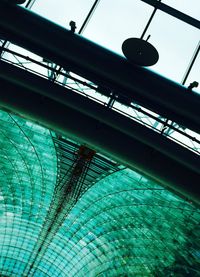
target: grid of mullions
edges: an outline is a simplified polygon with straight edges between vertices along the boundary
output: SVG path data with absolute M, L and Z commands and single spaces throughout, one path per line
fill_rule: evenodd
M 82 197 L 71 211 L 49 245 L 33 272 L 38 276 L 43 269 L 46 276 L 122 276 L 131 274 L 135 276 L 165 276 L 166 269 L 171 274 L 175 274 L 175 265 L 186 268 L 194 273 L 198 271 L 199 267 L 197 254 L 200 246 L 198 235 L 200 233 L 199 224 L 200 215 L 198 209 L 161 187 L 130 170 L 124 169 L 102 179 L 88 190 Z
M 199 236 L 200 232 L 199 225 L 200 216 L 199 209 L 137 173 L 131 170 L 118 167 L 116 172 L 99 171 L 104 177 L 94 175 L 97 180 L 81 197 L 69 213 L 65 215 L 65 208 L 61 211 L 55 222 L 47 222 L 56 219 L 50 214 L 54 211 L 50 209 L 60 201 L 56 197 L 55 190 L 57 178 L 57 158 L 54 143 L 49 130 L 2 111 L 0 111 L 0 156 L 1 160 L 0 183 L 0 206 L 0 271 L 2 276 L 122 276 L 176 276 L 176 274 L 199 276 L 199 253 L 200 249 Z M 110 161 L 110 167 L 108 166 L 109 162 L 99 156 L 92 168 L 102 166 L 105 162 L 108 171 L 115 163 Z M 49 224 L 53 225 L 48 236 L 46 236 Z M 65 168 L 60 163 L 59 168 Z M 58 162 L 62 163 L 62 159 Z
M 0 269 L 1 275 L 10 276 L 21 276 L 30 261 L 31 254 L 39 239 L 39 236 L 53 195 L 54 187 L 56 183 L 56 172 L 57 164 L 55 148 L 49 131 L 41 127 L 0 110 L 0 158 L 1 162 L 0 181 L 0 257 Z
M 62 185 L 67 181 L 70 175 L 71 171 L 73 167 L 72 166 L 75 162 L 80 145 L 62 136 L 57 136 L 54 134 L 53 138 L 55 145 L 58 158 L 59 161 L 58 182 L 57 186 Z M 118 170 L 123 167 L 116 162 L 111 160 L 106 157 L 103 157 L 100 153 L 96 153 L 93 158 L 88 168 L 86 176 L 82 178 L 82 182 L 79 194 L 82 195 L 90 187 L 96 182 L 100 179 Z

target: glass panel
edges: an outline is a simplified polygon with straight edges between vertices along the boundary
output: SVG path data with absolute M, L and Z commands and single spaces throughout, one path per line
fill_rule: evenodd
M 165 76 L 178 82 L 181 82 L 183 76 L 190 61 L 195 49 L 199 39 L 199 30 L 183 22 L 172 17 L 161 11 L 157 11 L 157 12 L 147 32 L 147 33 L 151 35 L 149 42 L 153 44 L 157 49 L 159 53 L 159 59 L 158 63 L 151 68 L 161 74 Z
M 140 1 L 125 0 L 121 0 L 115 1 L 114 6 L 112 1 L 101 0 L 99 4 L 97 9 L 94 14 L 84 33 L 84 36 L 97 43 L 112 50 L 121 54 L 121 47 L 124 40 L 130 37 L 140 37 L 147 22 L 153 10 L 152 7 Z
M 86 179 L 88 183 L 77 202 L 69 209 L 71 199 L 65 194 L 65 187 L 71 179 L 75 181 L 71 184 L 76 185 L 76 174 L 72 179 L 69 173 L 74 163 L 74 156 L 77 152 L 77 144 L 60 136 L 52 136 L 48 130 L 25 120 L 1 111 L 0 116 L 0 157 L 1 161 L 0 182 L 1 186 L 0 193 L 0 268 L 1 276 L 124 276 L 130 273 L 136 276 L 176 276 L 195 275 L 199 269 L 198 259 L 200 250 L 198 238 L 200 214 L 200 210 L 191 203 L 174 195 L 159 185 L 136 172 L 125 168 L 98 154 L 88 170 Z M 57 169 L 57 159 L 54 145 L 56 146 L 59 164 Z
M 1 162 L 0 181 L 0 267 L 1 275 L 13 276 L 11 272 L 17 276 L 22 276 L 27 264 L 39 238 L 42 227 L 45 222 L 45 218 L 52 199 L 54 188 L 56 182 L 57 168 L 57 160 L 54 145 L 49 130 L 2 111 L 0 111 L 0 158 Z
M 61 0 L 57 1 L 53 0 L 50 0 L 46 1 L 36 1 L 32 8 L 33 11 L 39 14 L 60 25 L 69 29 L 69 23 L 70 21 L 74 21 L 76 22 L 77 30 L 79 30 L 92 6 L 94 2 L 94 0 L 83 0 L 85 1 L 77 0 Z

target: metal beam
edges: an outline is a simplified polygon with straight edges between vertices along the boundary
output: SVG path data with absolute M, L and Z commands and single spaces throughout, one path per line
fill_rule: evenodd
M 86 143 L 92 148 L 135 170 L 137 170 L 150 177 L 172 190 L 197 203 L 200 203 L 200 192 L 197 185 L 200 175 L 200 163 L 199 156 L 182 147 L 153 131 L 107 108 L 84 97 L 78 95 L 71 91 L 42 78 L 13 66 L 0 62 L 0 107 L 4 109 L 15 113 L 37 123 L 82 143 Z
M 0 3 L 0 33 L 7 37 L 11 41 L 45 58 L 58 64 L 67 70 L 72 71 L 96 83 L 109 88 L 117 94 L 124 95 L 129 98 L 147 108 L 186 127 L 200 133 L 200 96 L 194 92 L 189 92 L 186 88 L 160 76 L 145 68 L 138 67 L 128 63 L 126 59 L 114 53 L 95 44 L 90 41 L 63 28 L 21 7 L 7 4 L 2 1 Z
M 140 0 L 156 8 L 161 10 L 166 13 L 178 19 L 179 19 L 184 22 L 191 25 L 192 26 L 197 28 L 200 29 L 200 21 L 190 16 L 175 9 L 163 3 L 156 0 Z M 192 6 L 192 3 L 191 4 Z

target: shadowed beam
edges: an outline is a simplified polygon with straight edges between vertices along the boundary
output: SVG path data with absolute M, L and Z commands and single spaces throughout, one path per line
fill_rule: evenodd
M 182 11 L 177 10 L 170 6 L 165 4 L 166 3 L 159 2 L 156 0 L 140 0 L 164 12 L 186 23 L 190 25 L 199 29 L 200 29 L 200 21 L 186 14 L 181 12 Z M 192 3 L 191 1 L 191 5 L 193 5 Z
M 159 182 L 170 189 L 199 204 L 200 194 L 197 182 L 200 176 L 200 161 L 197 155 L 151 130 L 103 106 L 49 81 L 3 62 L 0 62 L 0 104 L 1 108 L 15 113 L 37 123 L 80 142 L 86 143 L 92 148 L 133 169 L 137 170 Z
M 135 66 L 131 64 L 124 58 L 104 48 L 99 46 L 88 40 L 65 29 L 19 6 L 12 6 L 0 1 L 0 33 L 8 39 L 13 42 L 45 58 L 58 64 L 67 70 L 72 71 L 92 81 L 97 84 L 107 87 L 118 95 L 124 95 L 133 101 L 181 125 L 200 133 L 200 96 L 196 93 L 185 88 L 145 68 Z

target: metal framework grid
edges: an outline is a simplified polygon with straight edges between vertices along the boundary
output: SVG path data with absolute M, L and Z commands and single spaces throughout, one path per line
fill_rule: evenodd
M 170 192 L 161 186 L 131 170 L 127 169 L 99 153 L 94 157 L 84 181 L 83 191 L 78 202 L 62 212 L 62 220 L 57 222 L 51 230 L 50 236 L 45 236 L 48 229 L 48 215 L 51 211 L 52 203 L 60 200 L 55 198 L 55 188 L 65 177 L 73 163 L 79 144 L 71 140 L 21 118 L 1 111 L 0 121 L 1 125 L 1 188 L 0 201 L 2 205 L 1 213 L 0 268 L 1 276 L 133 276 L 184 276 L 189 275 L 198 277 L 200 273 L 199 258 L 199 222 L 200 216 L 198 208 Z M 151 128 L 162 135 L 169 136 L 176 140 L 173 136 L 174 131 L 185 138 L 179 142 L 196 153 L 199 153 L 199 139 L 198 135 L 131 102 L 123 104 L 110 94 L 106 95 L 103 102 L 99 96 L 102 91 L 98 91 L 98 86 L 90 82 L 63 70 L 51 62 L 45 61 L 41 58 L 37 61 L 5 48 L 4 50 L 11 53 L 10 62 L 27 70 L 32 70 L 27 61 L 40 65 L 34 74 L 39 74 L 39 67 L 47 68 L 47 73 L 42 76 L 48 78 L 81 94 L 91 98 L 110 108 L 117 110 L 124 115 L 128 116 Z M 99 1 L 95 1 L 90 13 L 94 8 Z M 12 55 L 17 58 L 17 62 L 13 62 Z M 40 250 L 41 240 L 45 246 Z M 145 1 L 152 4 L 159 1 Z

